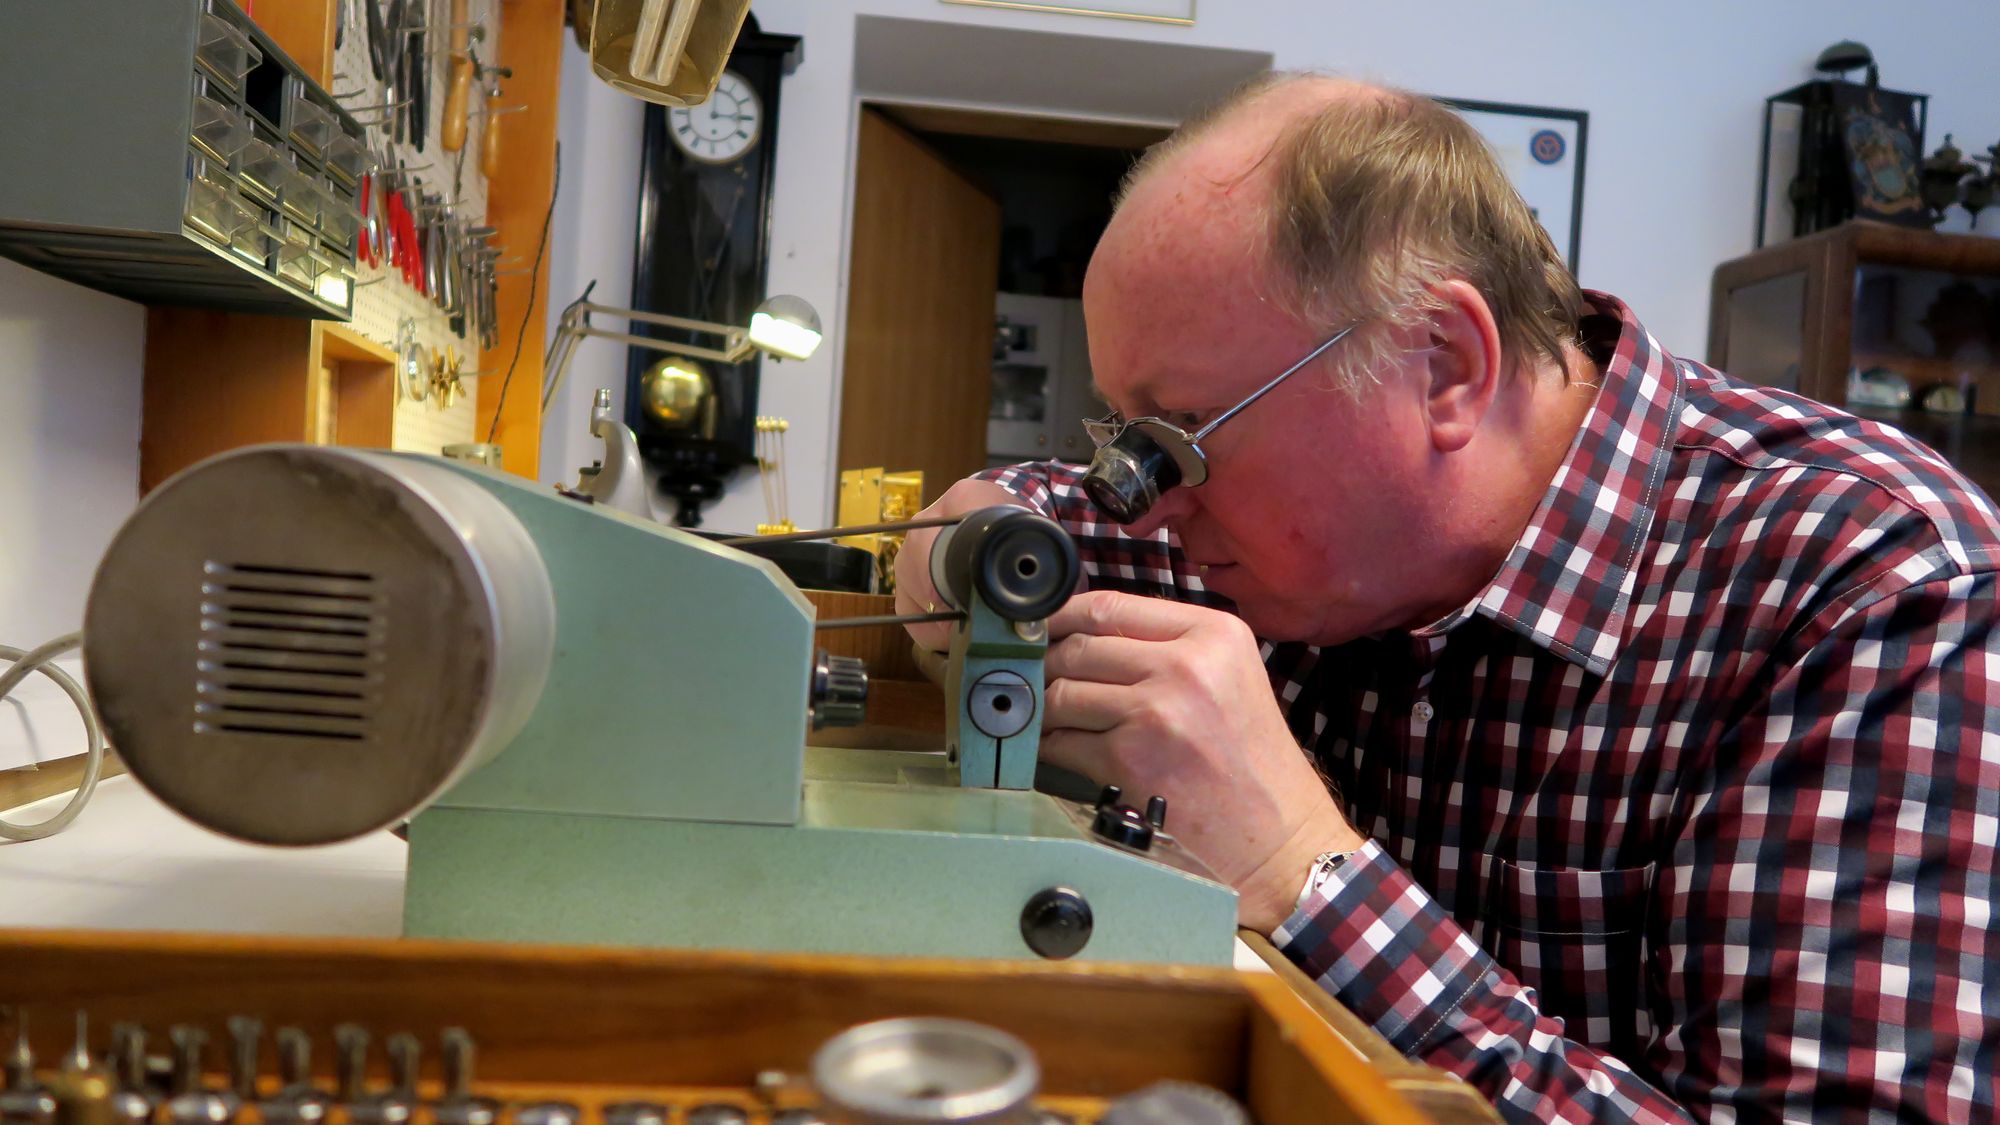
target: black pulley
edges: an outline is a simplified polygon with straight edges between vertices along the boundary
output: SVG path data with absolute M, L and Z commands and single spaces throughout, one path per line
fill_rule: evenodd
M 932 551 L 933 583 L 955 608 L 964 608 L 974 591 L 996 613 L 1010 621 L 1032 621 L 1048 617 L 1066 602 L 1076 586 L 1080 564 L 1073 540 L 1059 525 L 1035 512 L 1007 505 L 978 510 L 942 535 Z

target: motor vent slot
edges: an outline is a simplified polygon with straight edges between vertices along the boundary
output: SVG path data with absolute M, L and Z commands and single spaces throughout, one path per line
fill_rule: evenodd
M 375 575 L 361 572 L 208 561 L 203 568 L 194 714 L 195 733 L 360 742 L 372 738 L 387 627 L 380 588 Z

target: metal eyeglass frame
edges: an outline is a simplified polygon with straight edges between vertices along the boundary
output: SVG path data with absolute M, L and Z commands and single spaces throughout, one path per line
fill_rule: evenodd
M 1142 517 L 1165 491 L 1178 485 L 1199 486 L 1208 479 L 1207 457 L 1198 443 L 1359 328 L 1359 320 L 1344 327 L 1285 370 L 1194 433 L 1154 415 L 1124 420 L 1114 411 L 1100 419 L 1085 419 L 1082 423 L 1097 449 L 1082 485 L 1086 493 L 1101 512 L 1120 524 L 1129 524 Z

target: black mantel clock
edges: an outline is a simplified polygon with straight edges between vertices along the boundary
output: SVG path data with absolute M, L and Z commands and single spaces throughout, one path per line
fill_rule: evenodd
M 733 325 L 745 325 L 765 294 L 771 200 L 781 80 L 797 66 L 802 53 L 801 37 L 763 33 L 754 14 L 748 16 L 713 95 L 698 107 L 646 107 L 632 305 L 637 309 Z M 633 347 L 629 350 L 626 416 L 645 459 L 659 470 L 659 489 L 677 501 L 677 524 L 699 526 L 702 505 L 717 498 L 736 469 L 755 462 L 755 423 L 761 356 L 733 365 L 665 359 L 658 352 Z M 673 329 L 633 325 L 636 333 L 673 337 Z

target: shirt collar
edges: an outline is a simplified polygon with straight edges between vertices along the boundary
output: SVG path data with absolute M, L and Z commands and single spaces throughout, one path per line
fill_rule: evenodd
M 1670 457 L 1683 396 L 1679 364 L 1654 340 L 1623 303 L 1610 295 L 1585 291 L 1593 315 L 1615 322 L 1616 340 L 1604 365 L 1601 390 L 1532 518 L 1492 581 L 1459 610 L 1417 633 L 1421 636 L 1445 632 L 1475 614 L 1486 616 L 1598 676 L 1606 674 L 1616 657 L 1630 612 L 1638 552 L 1651 523 Z

